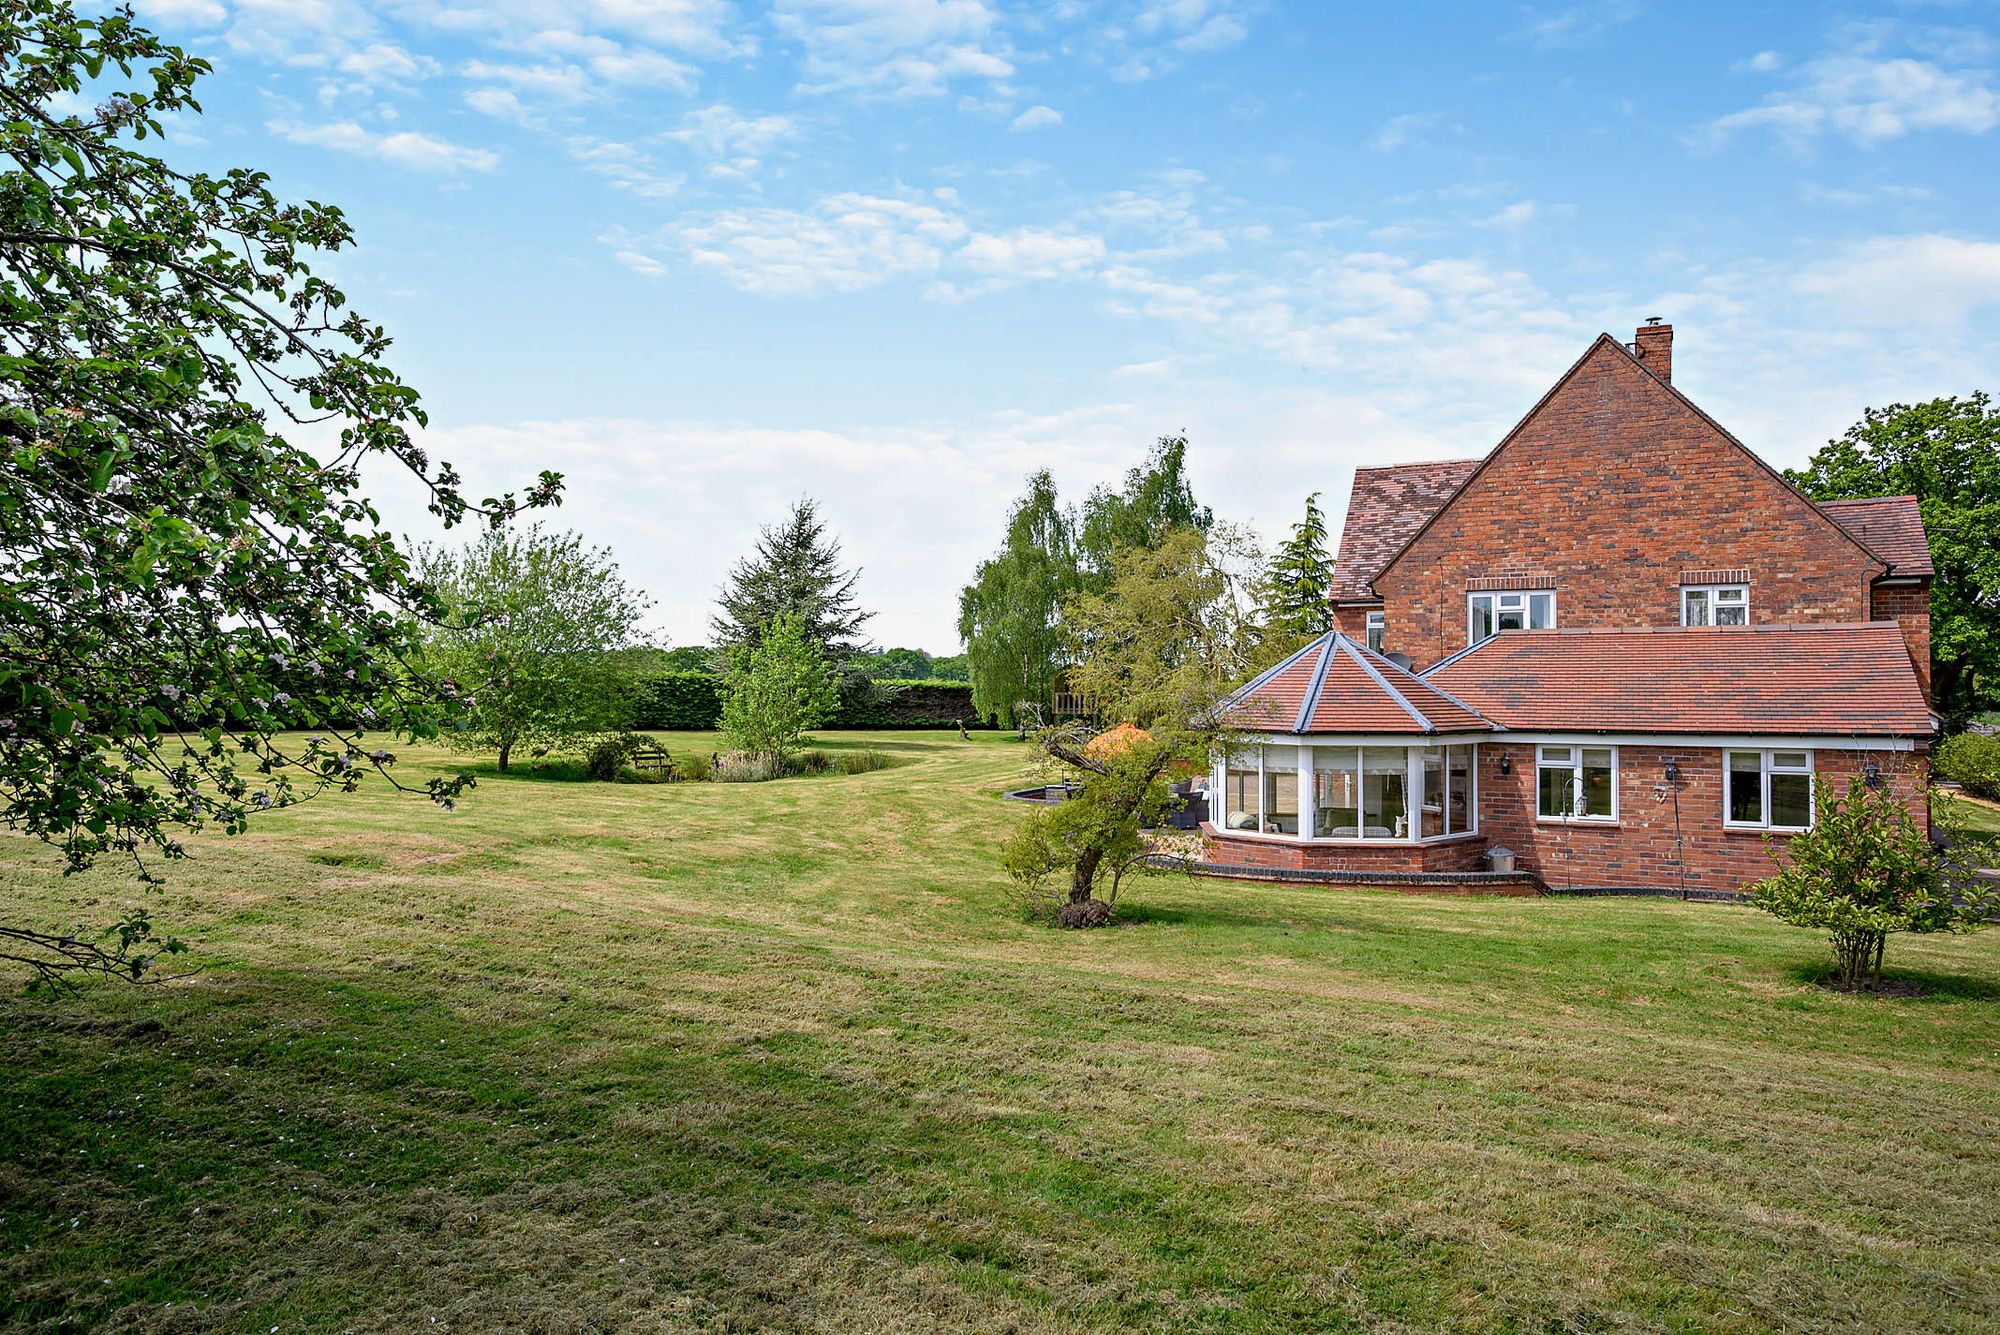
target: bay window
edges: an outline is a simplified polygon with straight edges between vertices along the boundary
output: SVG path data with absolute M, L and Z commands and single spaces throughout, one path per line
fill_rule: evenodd
M 1555 596 L 1553 591 L 1503 591 L 1468 594 L 1468 644 L 1478 644 L 1501 630 L 1550 629 L 1556 625 Z
M 1812 752 L 1804 750 L 1725 751 L 1725 824 L 1734 827 L 1780 830 L 1803 830 L 1812 826 L 1814 810 Z
M 1540 746 L 1537 755 L 1537 813 L 1540 818 L 1612 821 L 1617 818 L 1616 747 Z
M 1219 762 L 1211 778 L 1222 795 L 1215 820 L 1221 830 L 1315 840 L 1375 840 L 1411 842 L 1473 833 L 1477 828 L 1476 745 L 1317 745 L 1307 741 L 1273 742 Z

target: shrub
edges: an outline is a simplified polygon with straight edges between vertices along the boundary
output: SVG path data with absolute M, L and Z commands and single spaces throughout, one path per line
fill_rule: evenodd
M 762 782 L 784 777 L 784 770 L 778 758 L 767 753 L 730 752 L 721 756 L 713 772 L 713 781 L 720 783 L 741 783 Z
M 1814 827 L 1789 839 L 1778 874 L 1754 886 L 1756 905 L 1792 925 L 1825 931 L 1838 961 L 1838 986 L 1851 991 L 1879 984 L 1887 936 L 1895 932 L 1971 932 L 1986 924 L 2000 902 L 2000 897 L 1978 885 L 1961 855 L 1935 849 L 1926 830 L 1888 789 L 1871 790 L 1855 778 L 1841 795 L 1829 784 L 1818 786 Z
M 895 763 L 894 758 L 884 752 L 869 749 L 858 752 L 847 751 L 836 753 L 832 758 L 834 771 L 843 775 L 854 775 L 888 768 Z
M 678 757 L 672 761 L 672 774 L 678 781 L 703 782 L 712 780 L 715 775 L 715 768 L 710 755 L 697 752 Z
M 630 732 L 604 735 L 590 747 L 585 758 L 585 771 L 591 779 L 605 782 L 618 780 L 635 753 L 651 745 L 650 739 Z
M 1940 776 L 1957 782 L 1967 791 L 1990 800 L 2000 800 L 2000 735 L 1966 731 L 1948 738 L 1938 744 L 1933 755 L 1934 769 Z

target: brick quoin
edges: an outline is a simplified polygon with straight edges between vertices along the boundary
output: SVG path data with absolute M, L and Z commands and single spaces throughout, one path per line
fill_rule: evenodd
M 1553 575 L 1559 626 L 1678 626 L 1683 571 L 1747 569 L 1753 621 L 1764 624 L 1864 621 L 1902 613 L 1878 611 L 1870 585 L 1887 567 L 1608 337 L 1601 339 L 1373 582 L 1386 614 L 1386 648 L 1409 654 L 1421 669 L 1466 646 L 1466 597 L 1469 584 Z M 1343 607 L 1336 617 L 1342 631 L 1361 638 L 1368 608 Z

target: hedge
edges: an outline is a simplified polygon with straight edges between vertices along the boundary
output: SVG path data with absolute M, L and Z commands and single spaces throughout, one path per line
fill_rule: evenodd
M 975 712 L 969 683 L 920 680 L 876 682 L 890 698 L 870 701 L 844 699 L 826 728 L 849 730 L 956 728 L 962 721 L 968 729 L 992 726 Z M 632 727 L 640 730 L 703 731 L 714 729 L 719 723 L 723 691 L 721 678 L 701 672 L 672 672 L 646 676 L 639 679 Z
M 640 730 L 683 731 L 706 731 L 718 726 L 722 701 L 721 679 L 703 672 L 680 671 L 646 676 L 639 679 L 635 696 L 633 727 Z
M 1993 800 L 2000 800 L 2000 735 L 1968 731 L 1948 738 L 1938 744 L 1933 755 L 1934 770 L 1942 777 L 1958 782 L 1968 792 Z

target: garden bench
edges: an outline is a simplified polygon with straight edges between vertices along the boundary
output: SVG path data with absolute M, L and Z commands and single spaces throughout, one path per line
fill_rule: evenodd
M 652 773 L 664 776 L 670 773 L 671 768 L 668 752 L 654 745 L 633 751 L 629 758 L 628 763 L 631 768 L 642 773 Z

